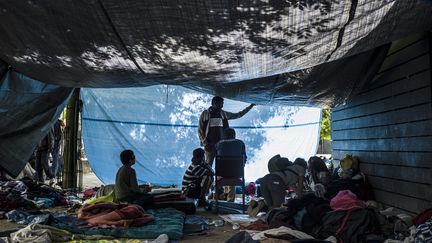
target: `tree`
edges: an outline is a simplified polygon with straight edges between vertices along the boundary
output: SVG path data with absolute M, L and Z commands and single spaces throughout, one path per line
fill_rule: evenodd
M 329 108 L 323 108 L 322 111 L 321 129 L 320 134 L 320 139 L 329 140 L 331 140 L 331 109 Z

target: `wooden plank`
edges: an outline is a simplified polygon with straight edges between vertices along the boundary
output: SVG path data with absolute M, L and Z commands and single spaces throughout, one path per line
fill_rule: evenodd
M 332 119 L 335 121 L 374 114 L 390 110 L 397 109 L 409 106 L 423 103 L 431 101 L 431 95 L 430 86 L 422 86 L 424 87 L 410 92 L 392 96 L 392 91 L 390 90 L 387 91 L 390 96 L 387 98 L 363 105 L 354 107 L 353 108 L 332 114 Z M 383 92 L 379 97 L 385 97 L 385 93 Z
M 432 200 L 432 193 L 430 193 L 430 186 L 428 185 L 402 181 L 395 179 L 391 179 L 372 176 L 367 176 L 368 181 L 369 181 L 374 189 L 378 189 L 386 191 L 395 192 L 408 196 L 430 201 Z
M 392 95 L 396 95 L 412 90 L 431 85 L 430 70 L 423 70 L 425 71 L 416 74 L 410 77 L 404 78 L 393 82 L 389 82 L 388 85 L 382 86 L 372 90 L 369 92 L 358 95 L 351 100 L 343 109 L 341 108 L 332 112 L 332 116 L 334 116 L 338 120 L 342 113 L 346 111 L 358 106 L 383 99 L 385 97 L 391 97 Z
M 400 123 L 411 122 L 421 120 L 432 119 L 432 108 L 430 102 L 429 103 L 421 104 L 416 106 L 404 108 L 399 110 L 393 110 L 385 113 L 381 113 L 367 116 L 363 117 L 353 118 L 348 120 L 334 121 L 332 117 L 332 122 L 331 126 L 333 131 L 346 129 L 388 125 Z
M 402 50 L 427 37 L 424 33 L 420 33 L 422 34 L 411 35 L 405 38 L 399 40 L 393 41 L 387 55 L 388 56 L 394 55 L 396 53 Z
M 427 136 L 423 137 L 415 137 L 393 138 L 386 139 L 386 138 L 373 139 L 351 140 L 344 140 L 332 141 L 332 148 L 338 150 L 345 150 L 355 148 L 355 150 L 368 151 L 397 151 L 428 152 L 432 152 L 432 136 Z
M 410 78 L 414 76 L 419 73 L 423 72 L 426 70 L 430 70 L 430 64 L 429 55 L 424 55 L 417 59 L 410 61 L 399 68 L 391 70 L 392 71 L 382 73 L 374 77 L 370 84 L 364 87 L 363 91 L 359 92 L 356 96 L 347 101 L 346 105 L 339 106 L 332 109 L 333 112 L 337 112 L 339 110 L 345 109 L 350 106 L 352 102 L 356 99 L 356 97 L 362 95 L 372 91 L 382 86 L 388 85 L 393 82 L 401 79 L 402 78 Z
M 360 158 L 360 161 L 371 163 L 386 164 L 403 166 L 407 166 L 427 168 L 427 167 L 432 169 L 432 152 L 425 153 L 405 152 L 390 152 L 392 151 L 376 152 L 370 151 L 364 152 L 360 151 L 340 150 L 333 150 L 332 156 L 335 160 L 339 160 L 345 157 L 346 154 L 351 154 Z
M 381 202 L 387 205 L 393 206 L 409 211 L 409 212 L 418 213 L 428 208 L 432 207 L 432 202 L 428 201 L 420 200 L 405 196 L 400 195 L 393 193 L 380 190 L 374 190 L 376 199 L 379 202 Z
M 431 170 L 429 169 L 419 168 L 405 167 L 389 165 L 372 164 L 360 163 L 360 169 L 364 174 L 369 175 L 382 177 L 396 179 L 404 181 L 419 183 L 428 184 L 430 188 L 432 184 L 431 177 Z
M 429 51 L 429 40 L 425 38 L 423 38 L 423 39 L 419 41 L 414 43 L 410 46 L 392 54 L 387 56 L 382 64 L 380 69 L 379 69 L 378 73 L 380 73 L 386 70 L 388 70 L 397 66 L 405 62 L 410 59 L 414 58 Z
M 417 136 L 432 135 L 432 120 L 424 120 L 422 121 L 418 121 L 407 123 L 400 124 L 375 127 L 364 128 L 345 130 L 340 130 L 334 131 L 331 135 L 333 141 L 350 139 L 368 139 L 385 138 L 389 138 L 413 136 Z
M 386 83 L 396 80 L 414 73 L 418 73 L 418 72 L 426 69 L 430 69 L 430 64 L 429 55 L 425 54 L 415 59 L 410 60 L 403 65 L 397 68 L 389 70 L 385 72 L 379 73 L 374 77 L 370 83 L 361 93 L 366 92 L 370 90 L 380 86 Z

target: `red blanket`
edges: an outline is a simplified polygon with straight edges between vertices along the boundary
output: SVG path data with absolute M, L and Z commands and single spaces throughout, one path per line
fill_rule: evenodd
M 84 205 L 79 209 L 78 216 L 79 219 L 84 220 L 93 226 L 110 226 L 135 227 L 142 226 L 154 220 L 153 215 L 147 214 L 141 206 L 133 204 L 124 204 L 102 203 L 98 203 L 93 205 Z

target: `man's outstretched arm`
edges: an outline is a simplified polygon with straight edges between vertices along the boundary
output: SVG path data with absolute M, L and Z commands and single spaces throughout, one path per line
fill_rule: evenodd
M 250 104 L 250 105 L 241 111 L 236 113 L 233 113 L 225 111 L 226 115 L 226 117 L 228 120 L 241 118 L 243 116 L 251 110 L 255 105 L 256 104 Z

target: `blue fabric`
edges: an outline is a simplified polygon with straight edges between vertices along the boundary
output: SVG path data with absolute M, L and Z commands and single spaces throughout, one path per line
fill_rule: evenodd
M 25 225 L 32 224 L 47 224 L 53 218 L 51 214 L 42 214 L 34 215 L 24 211 L 16 210 L 12 210 L 5 215 L 8 220 L 9 221 L 14 222 L 18 224 L 27 224 Z
M 43 208 L 49 208 L 54 206 L 54 200 L 47 198 L 34 198 L 34 201 L 43 203 Z
M 192 157 L 192 151 L 200 146 L 197 129 L 198 120 L 201 112 L 210 106 L 212 96 L 177 86 L 170 86 L 161 85 L 141 88 L 103 89 L 81 89 L 81 98 L 84 104 L 83 113 L 83 136 L 84 146 L 90 165 L 97 176 L 106 184 L 114 184 L 116 172 L 121 165 L 119 157 L 120 152 L 125 149 L 132 149 L 136 156 L 136 163 L 133 167 L 136 171 L 138 183 L 144 183 L 149 182 L 163 185 L 174 184 L 180 185 L 184 172 L 189 164 Z M 269 158 L 278 153 L 293 160 L 297 157 L 307 158 L 315 154 L 319 138 L 320 120 L 320 109 L 316 108 L 276 106 L 259 106 L 255 107 L 242 118 L 230 121 L 230 126 L 236 130 L 236 137 L 245 142 L 247 158 L 246 179 L 253 182 L 267 173 L 267 162 Z M 237 112 L 245 108 L 248 104 L 241 102 L 229 100 L 225 100 L 224 111 Z
M 24 167 L 38 142 L 45 136 L 57 120 L 64 108 L 70 95 L 73 90 L 72 88 L 65 88 L 40 82 L 14 71 L 8 70 L 1 76 L 0 85 L 0 167 L 13 176 L 17 176 Z
M 223 140 L 217 143 L 216 146 L 217 155 L 232 156 L 240 156 L 245 155 L 245 146 L 243 142 L 241 140 L 237 139 L 226 139 L 228 140 Z

